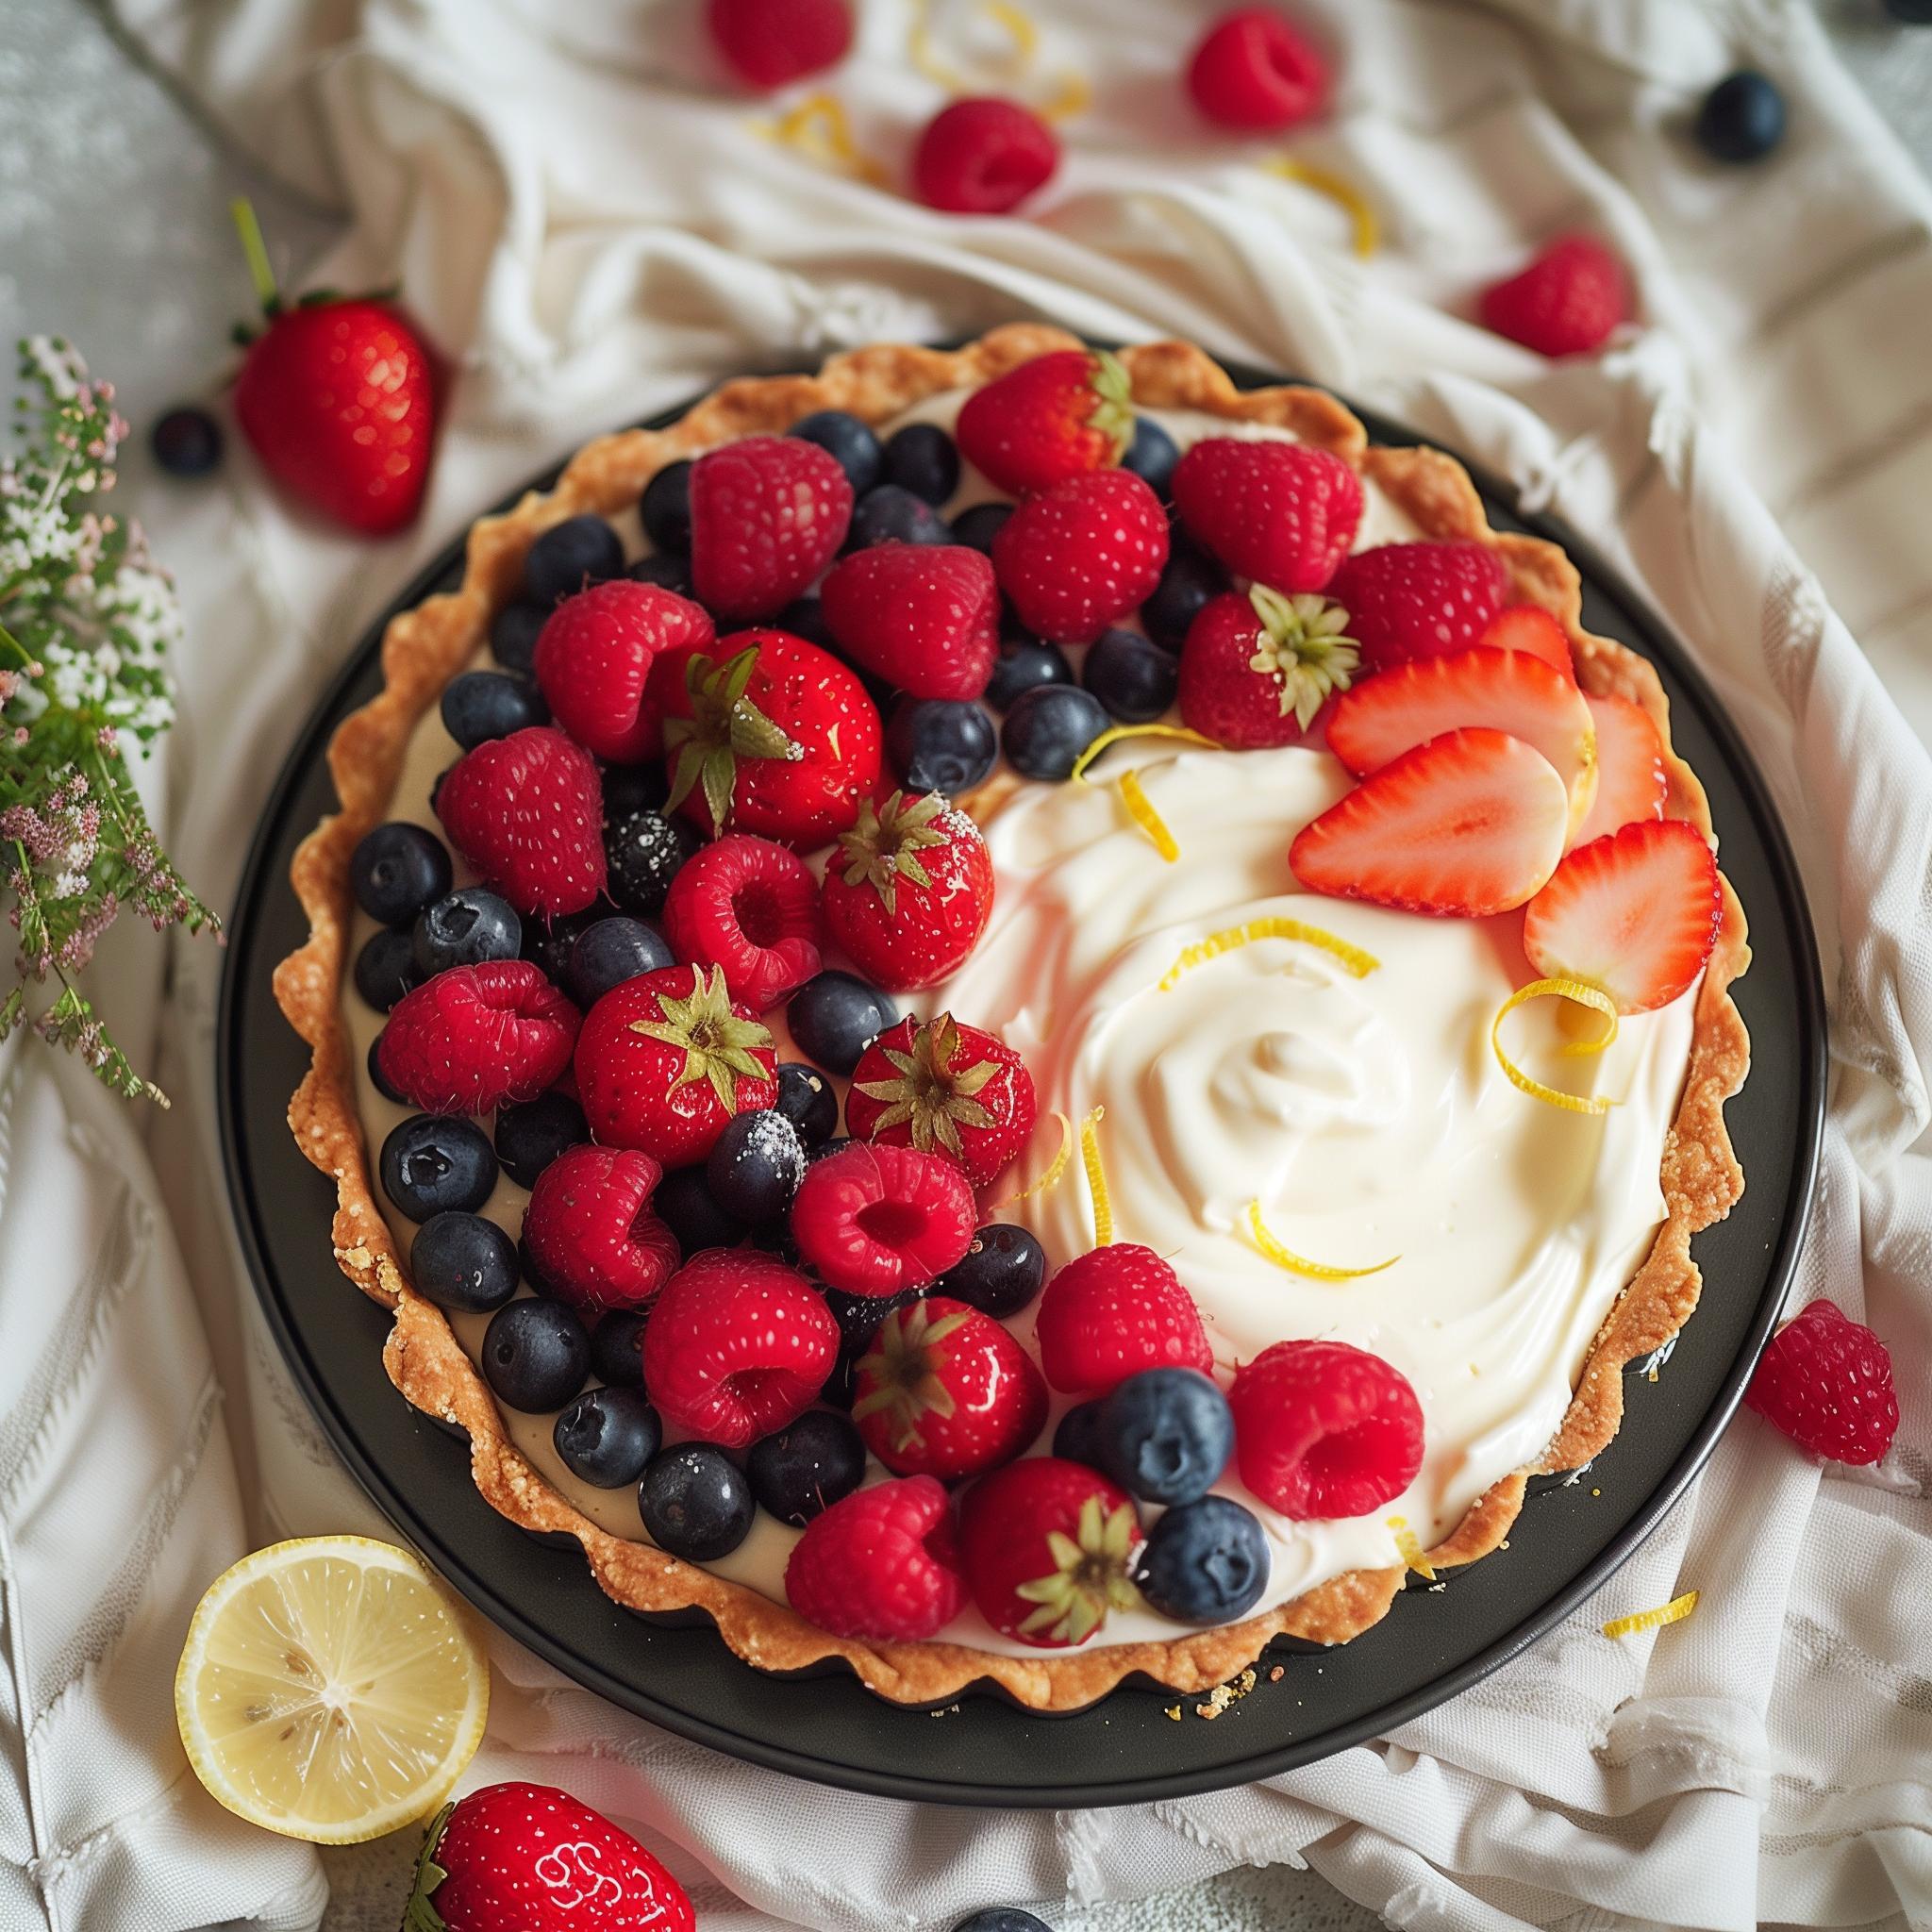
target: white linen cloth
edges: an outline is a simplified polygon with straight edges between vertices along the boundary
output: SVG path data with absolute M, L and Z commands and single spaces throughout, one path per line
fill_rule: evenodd
M 1797 1301 L 1826 1292 L 1890 1341 L 1906 1416 L 1898 1448 L 1878 1472 L 1820 1471 L 1754 1417 L 1739 1420 L 1689 1499 L 1596 1601 L 1523 1658 L 1394 1737 L 1262 1786 L 1127 1811 L 1058 1815 L 953 1813 L 835 1793 L 736 1764 L 631 1721 L 497 1638 L 491 1735 L 466 1783 L 519 1774 L 564 1784 L 670 1851 L 712 1927 L 941 1927 L 989 1901 L 1141 1898 L 1237 1865 L 1307 1862 L 1396 1925 L 1932 1925 L 1932 1505 L 1925 1500 L 1932 1351 L 1932 770 L 1892 696 L 1932 738 L 1932 194 L 1847 82 L 1797 0 L 1297 0 L 1338 49 L 1337 113 L 1288 145 L 1359 182 L 1384 218 L 1384 252 L 1355 261 L 1339 211 L 1191 122 L 1174 76 L 1208 5 L 1077 0 L 1045 8 L 1041 74 L 1074 68 L 1095 83 L 1059 178 L 1022 221 L 943 218 L 767 143 L 708 65 L 691 8 L 624 0 L 117 0 L 121 17 L 265 163 L 355 219 L 350 241 L 311 279 L 352 288 L 402 277 L 411 308 L 458 368 L 433 490 L 418 528 L 378 549 L 325 533 L 263 490 L 239 449 L 218 491 L 158 493 L 143 509 L 190 601 L 184 713 L 155 790 L 182 865 L 221 903 L 294 724 L 372 612 L 480 508 L 581 440 L 758 363 L 868 340 L 962 333 L 1023 311 L 1107 336 L 1166 332 L 1330 383 L 1485 459 L 1603 543 L 1672 617 L 1734 712 L 1793 829 L 1819 927 L 1833 1013 L 1833 1109 Z M 117 1109 L 31 1041 L 7 1049 L 0 1207 L 0 1924 L 85 1932 L 315 1922 L 322 1896 L 313 1855 L 236 1824 L 183 1774 L 166 1692 L 187 1612 L 216 1569 L 268 1535 L 382 1524 L 332 1459 L 264 1337 L 235 1257 L 213 1146 L 213 950 L 181 946 L 163 1005 L 154 947 L 117 949 L 100 988 L 122 1026 L 152 1010 L 176 1111 L 165 1125 Z M 1471 292 L 1560 226 L 1599 226 L 1635 265 L 1646 325 L 1598 359 L 1552 367 L 1464 322 Z M 869 0 L 858 53 L 831 81 L 867 147 L 896 163 L 941 90 L 908 68 L 905 0 Z M 1793 106 L 1786 149 L 1757 170 L 1718 168 L 1685 140 L 1686 112 L 1715 77 L 1746 61 L 1777 75 Z M 1601 1621 L 1697 1587 L 1697 1616 L 1657 1636 L 1607 1643 Z M 959 62 L 976 32 L 969 8 L 939 6 L 933 33 Z

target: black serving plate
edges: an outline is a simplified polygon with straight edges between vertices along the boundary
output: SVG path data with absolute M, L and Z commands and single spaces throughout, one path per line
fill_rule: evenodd
M 1752 1036 L 1754 1066 L 1726 1117 L 1749 1185 L 1739 1208 L 1692 1243 L 1707 1280 L 1701 1305 L 1657 1380 L 1628 1375 L 1626 1424 L 1583 1484 L 1538 1486 L 1508 1547 L 1457 1574 L 1442 1591 L 1405 1591 L 1382 1623 L 1347 1646 L 1319 1655 L 1277 1650 L 1283 1672 L 1212 1724 L 1167 1719 L 1174 1693 L 1125 1685 L 1083 1713 L 1041 1716 L 992 1694 L 969 1695 L 941 1717 L 892 1707 L 872 1696 L 841 1664 L 807 1678 L 774 1679 L 737 1660 L 706 1620 L 644 1619 L 618 1607 L 596 1588 L 577 1549 L 539 1543 L 491 1510 L 471 1484 L 466 1445 L 411 1409 L 386 1379 L 380 1357 L 389 1317 L 339 1275 L 330 1256 L 331 1185 L 297 1154 L 284 1118 L 308 1054 L 274 1006 L 271 972 L 307 935 L 287 874 L 294 845 L 335 805 L 323 753 L 335 724 L 379 688 L 379 619 L 308 723 L 268 802 L 241 887 L 226 960 L 217 1047 L 224 1149 L 236 1214 L 256 1286 L 291 1370 L 343 1459 L 402 1533 L 484 1614 L 582 1684 L 668 1729 L 733 1756 L 832 1785 L 904 1798 L 972 1805 L 1070 1807 L 1152 1801 L 1276 1775 L 1409 1721 L 1497 1668 L 1602 1586 L 1681 1495 L 1730 1418 L 1783 1300 L 1807 1221 L 1821 1132 L 1825 1060 L 1824 1009 L 1812 930 L 1793 858 L 1763 781 L 1687 650 L 1584 541 L 1553 519 L 1520 512 L 1507 487 L 1473 470 L 1494 525 L 1553 538 L 1583 571 L 1585 622 L 1653 659 L 1671 699 L 1675 747 L 1706 783 L 1725 868 L 1750 918 L 1753 965 L 1734 991 Z M 392 612 L 460 579 L 460 539 L 400 594 Z M 1420 439 L 1363 411 L 1374 441 L 1407 444 Z M 1248 387 L 1282 378 L 1237 371 Z

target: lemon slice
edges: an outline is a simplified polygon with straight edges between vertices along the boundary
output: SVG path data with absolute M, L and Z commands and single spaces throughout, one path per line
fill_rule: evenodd
M 175 1682 L 177 1724 L 192 1767 L 211 1794 L 233 1813 L 275 1832 L 318 1843 L 351 1843 L 372 1839 L 422 1818 L 444 1798 L 478 1746 L 488 1708 L 488 1662 L 467 1621 L 417 1558 L 400 1547 L 345 1534 L 284 1541 L 257 1552 L 224 1573 L 207 1591 L 192 1621 Z

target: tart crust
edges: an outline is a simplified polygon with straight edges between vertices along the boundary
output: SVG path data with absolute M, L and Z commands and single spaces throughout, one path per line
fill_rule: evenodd
M 567 1535 L 580 1544 L 599 1585 L 618 1603 L 642 1612 L 706 1611 L 734 1653 L 763 1671 L 801 1673 L 841 1658 L 880 1697 L 928 1706 L 986 1684 L 1038 1710 L 1076 1710 L 1132 1676 L 1194 1693 L 1231 1678 L 1278 1636 L 1324 1646 L 1348 1641 L 1381 1619 L 1405 1580 L 1403 1568 L 1349 1571 L 1250 1620 L 1163 1641 L 1014 1657 L 938 1641 L 865 1644 L 826 1634 L 763 1594 L 592 1524 L 512 1446 L 492 1396 L 440 1309 L 409 1287 L 375 1198 L 340 1002 L 353 905 L 347 873 L 355 843 L 385 816 L 415 722 L 483 641 L 492 611 L 515 595 L 526 549 L 542 530 L 573 514 L 626 510 L 660 467 L 738 435 L 781 431 L 804 414 L 829 407 L 877 424 L 944 390 L 982 383 L 1036 355 L 1081 344 L 1058 327 L 1014 323 L 953 352 L 883 343 L 835 356 L 816 375 L 751 376 L 724 383 L 666 430 L 628 429 L 590 442 L 570 460 L 555 486 L 472 526 L 462 585 L 394 618 L 382 640 L 383 691 L 338 726 L 326 754 L 341 808 L 300 845 L 290 876 L 311 924 L 308 942 L 278 965 L 274 985 L 282 1012 L 313 1051 L 311 1066 L 290 1105 L 290 1125 L 304 1155 L 335 1182 L 334 1253 L 343 1274 L 394 1313 L 384 1361 L 392 1383 L 415 1407 L 468 1434 L 475 1486 L 498 1512 L 531 1532 Z M 1743 909 L 1725 880 L 1722 925 L 1697 996 L 1686 1086 L 1662 1152 L 1660 1180 L 1668 1214 L 1647 1257 L 1599 1328 L 1555 1440 L 1536 1464 L 1496 1482 L 1428 1556 L 1434 1568 L 1470 1563 L 1499 1546 L 1514 1523 L 1530 1475 L 1577 1469 L 1607 1446 L 1622 1421 L 1624 1366 L 1667 1344 L 1694 1309 L 1702 1285 L 1690 1237 L 1727 1214 L 1744 1187 L 1723 1112 L 1749 1068 L 1748 1038 L 1728 989 L 1750 960 Z M 1565 625 L 1584 689 L 1635 699 L 1657 721 L 1671 776 L 1667 811 L 1712 836 L 1707 803 L 1699 780 L 1670 748 L 1668 702 L 1653 666 L 1622 644 L 1581 628 L 1579 574 L 1559 547 L 1538 538 L 1491 531 L 1479 495 L 1460 464 L 1437 450 L 1370 446 L 1361 423 L 1326 393 L 1295 386 L 1242 391 L 1200 349 L 1179 341 L 1159 341 L 1123 349 L 1136 402 L 1279 425 L 1357 465 L 1429 537 L 1484 541 L 1505 558 L 1517 600 L 1543 605 Z

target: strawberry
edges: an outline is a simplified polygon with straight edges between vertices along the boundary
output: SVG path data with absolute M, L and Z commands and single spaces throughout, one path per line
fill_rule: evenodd
M 1570 852 L 1528 906 L 1524 927 L 1524 950 L 1540 976 L 1579 979 L 1607 992 L 1623 1013 L 1649 1010 L 1674 1002 L 1696 980 L 1712 950 L 1723 917 L 1722 889 L 1714 857 L 1702 834 L 1683 821 L 1639 821 Z
M 1505 607 L 1485 625 L 1476 641 L 1485 647 L 1524 651 L 1541 658 L 1574 681 L 1574 657 L 1569 638 L 1561 623 L 1548 610 L 1535 605 L 1513 605 Z
M 855 823 L 859 799 L 871 793 L 878 777 L 883 737 L 877 709 L 854 673 L 829 653 L 781 631 L 758 628 L 720 640 L 714 654 L 691 649 L 666 652 L 654 664 L 649 699 L 661 708 L 672 782 L 669 803 L 708 832 L 724 829 L 758 834 L 805 850 L 819 845 Z
M 888 542 L 858 550 L 834 566 L 821 587 L 821 610 L 834 640 L 852 660 L 916 698 L 975 699 L 985 690 L 998 654 L 999 600 L 991 562 L 982 552 L 961 545 Z
M 670 1227 L 652 1210 L 651 1198 L 663 1172 L 658 1163 L 643 1152 L 582 1144 L 567 1148 L 538 1174 L 525 1208 L 522 1236 L 530 1272 L 546 1292 L 561 1297 L 583 1313 L 648 1304 L 679 1263 L 680 1250 Z
M 1764 1351 L 1745 1395 L 1746 1404 L 1810 1453 L 1853 1466 L 1880 1462 L 1891 1446 L 1900 1420 L 1891 1358 L 1884 1343 L 1868 1326 L 1852 1322 L 1831 1301 L 1813 1300 L 1779 1330 Z
M 925 1474 L 949 1480 L 979 1473 L 1014 1458 L 1031 1443 L 1047 1417 L 1048 1392 L 1039 1370 L 1018 1340 L 1001 1323 L 962 1302 L 936 1294 L 888 1313 L 858 1364 L 853 1419 L 870 1450 L 889 1468 L 901 1474 Z
M 1588 235 L 1570 235 L 1551 242 L 1521 273 L 1489 287 L 1480 297 L 1478 315 L 1486 327 L 1552 358 L 1595 352 L 1631 314 L 1630 290 L 1623 261 L 1606 244 Z
M 823 1298 L 798 1271 L 755 1249 L 710 1249 L 688 1262 L 663 1286 L 644 1330 L 641 1354 L 645 1391 L 668 1425 L 675 1430 L 737 1451 L 795 1421 L 819 1394 L 836 1361 L 840 1331 Z
M 1330 452 L 1301 444 L 1211 437 L 1190 447 L 1174 470 L 1172 488 L 1176 510 L 1193 537 L 1232 571 L 1291 594 L 1318 591 L 1328 586 L 1355 539 L 1363 510 L 1363 491 L 1353 468 Z
M 908 1017 L 882 1035 L 864 1052 L 854 1072 L 846 1102 L 846 1129 L 854 1138 L 943 1154 L 958 1163 L 975 1187 L 987 1185 L 1011 1162 L 1029 1139 L 1038 1111 L 1032 1081 L 1019 1055 L 996 1036 L 941 1014 L 923 1025 Z
M 1226 746 L 1246 748 L 1293 743 L 1301 738 L 1331 693 L 1347 691 L 1358 661 L 1354 641 L 1344 634 L 1347 611 L 1315 594 L 1286 595 L 1256 581 L 1244 595 L 1228 591 L 1207 602 L 1191 625 L 1181 657 L 1177 700 L 1184 724 Z
M 970 394 L 958 412 L 955 432 L 961 452 L 999 491 L 1017 497 L 1044 490 L 1069 477 L 1119 462 L 1133 434 L 1134 417 L 1129 378 L 1119 359 L 1105 351 L 1069 350 L 1043 355 L 1022 364 Z
M 444 774 L 434 796 L 434 808 L 450 839 L 481 877 L 521 912 L 558 915 L 581 911 L 598 898 L 606 882 L 601 781 L 591 755 L 555 726 L 531 725 L 470 750 Z
M 1259 1500 L 1293 1520 L 1359 1517 L 1399 1496 L 1416 1477 L 1424 1456 L 1424 1417 L 1409 1381 L 1380 1357 L 1335 1341 L 1289 1341 L 1273 1344 L 1238 1370 L 1227 1398 L 1235 1419 L 1238 1465 L 1242 1482 Z
M 985 839 L 974 820 L 937 792 L 908 797 L 895 789 L 879 806 L 862 800 L 856 826 L 841 835 L 824 878 L 824 908 L 832 935 L 872 984 L 889 991 L 917 991 L 939 983 L 964 962 L 986 927 L 993 901 L 993 872 Z
M 1141 1244 L 1119 1243 L 1091 1250 L 1060 1267 L 1048 1282 L 1039 1306 L 1035 1336 L 1046 1379 L 1056 1390 L 1083 1396 L 1104 1395 L 1129 1375 L 1158 1367 L 1188 1367 L 1208 1374 L 1213 1366 L 1211 1350 L 1195 1302 L 1167 1261 Z
M 574 1062 L 578 1096 L 594 1137 L 607 1145 L 639 1148 L 666 1167 L 686 1166 L 704 1158 L 727 1122 L 738 1114 L 771 1108 L 776 1101 L 775 1057 L 770 1033 L 746 1008 L 731 1003 L 723 970 L 675 965 L 625 981 L 604 995 L 585 1017 Z
M 974 1602 L 994 1630 L 1044 1648 L 1076 1647 L 1103 1626 L 1109 1609 L 1139 1609 L 1142 1603 L 1131 1578 L 1132 1558 L 1142 1539 L 1135 1505 L 1124 1492 L 1091 1468 L 1050 1456 L 1014 1461 L 984 1476 L 967 1491 L 961 1509 L 960 1551 Z
M 1073 476 L 1019 505 L 994 536 L 992 557 L 997 579 L 1026 628 L 1062 644 L 1091 642 L 1103 629 L 1129 614 L 1155 590 L 1168 558 L 1169 537 L 1166 516 L 1153 489 L 1132 472 L 1111 468 Z
M 481 1788 L 441 1810 L 428 1827 L 402 1923 L 402 1932 L 583 1932 L 593 1924 L 598 1932 L 695 1932 L 696 1919 L 687 1894 L 662 1864 L 626 1833 L 559 1789 L 509 1781 Z
M 666 938 L 680 960 L 722 969 L 732 998 L 761 1013 L 780 1002 L 818 973 L 822 963 L 823 923 L 817 879 L 803 860 L 787 847 L 744 835 L 729 835 L 700 850 L 678 870 L 666 892 L 662 919 Z
M 807 590 L 835 557 L 845 535 L 855 499 L 850 481 L 836 459 L 813 442 L 790 437 L 752 436 L 724 445 L 697 458 L 690 474 L 691 562 L 698 600 L 718 616 L 740 622 L 772 615 Z
M 393 1008 L 379 1038 L 378 1061 L 384 1079 L 412 1106 L 436 1114 L 482 1114 L 506 1102 L 531 1101 L 567 1069 L 579 1025 L 578 1011 L 535 965 L 522 960 L 497 960 L 445 970 L 409 991 Z
M 1328 592 L 1349 611 L 1351 634 L 1358 643 L 1365 672 L 1413 658 L 1458 651 L 1475 643 L 1501 608 L 1507 587 L 1507 569 L 1493 548 L 1469 541 L 1389 543 L 1358 552 L 1341 565 Z
M 976 1218 L 972 1188 L 958 1166 L 941 1156 L 902 1147 L 854 1143 L 812 1161 L 792 1202 L 790 1228 L 802 1258 L 830 1286 L 848 1295 L 887 1298 L 924 1285 L 958 1262 L 971 1245 Z
M 1571 805 L 1561 778 L 1541 752 L 1494 728 L 1471 727 L 1451 731 L 1393 759 L 1301 830 L 1291 847 L 1290 861 L 1297 878 L 1307 891 L 1446 916 L 1483 917 L 1525 904 L 1548 879 L 1564 849 Z
M 876 1483 L 833 1503 L 808 1524 L 786 1564 L 786 1597 L 798 1615 L 832 1635 L 875 1641 L 917 1641 L 932 1637 L 965 1607 L 967 1593 L 951 1502 L 943 1486 L 928 1475 Z
M 1594 800 L 1573 842 L 1580 846 L 1633 822 L 1662 819 L 1670 791 L 1662 740 L 1649 713 L 1629 698 L 1585 694 L 1596 733 L 1598 782 Z
M 620 578 L 592 585 L 561 602 L 544 624 L 535 646 L 534 675 L 557 723 L 599 758 L 630 764 L 657 758 L 661 750 L 661 719 L 645 699 L 649 674 L 657 655 L 671 648 L 708 646 L 714 636 L 710 618 L 699 606 L 662 588 Z

